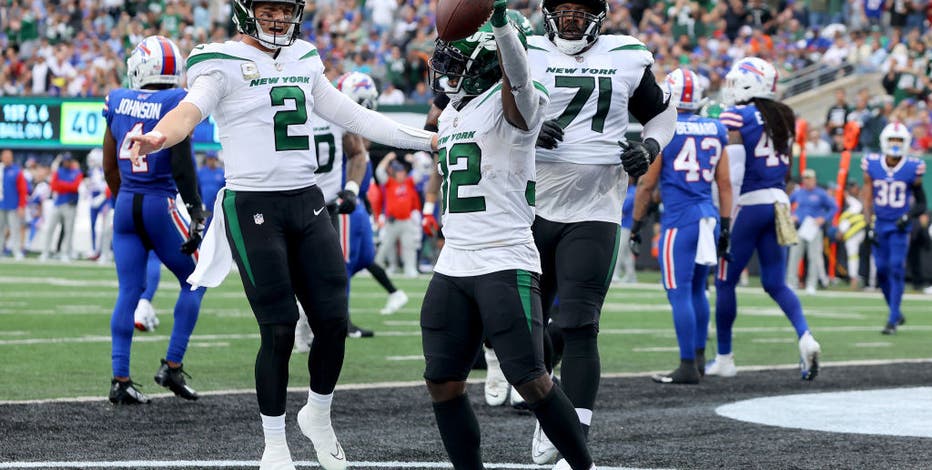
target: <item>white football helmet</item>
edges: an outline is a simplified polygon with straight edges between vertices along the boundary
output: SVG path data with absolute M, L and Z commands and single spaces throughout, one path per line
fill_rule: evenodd
M 249 0 L 234 0 L 232 5 L 233 13 L 233 21 L 240 33 L 252 37 L 269 49 L 276 49 L 289 46 L 301 36 L 301 26 L 306 0 L 263 0 L 259 1 Z M 264 21 L 268 23 L 276 23 L 276 26 L 285 28 L 284 32 L 280 34 L 264 31 L 254 13 L 256 3 L 278 3 L 292 6 L 291 17 L 278 21 Z
M 374 81 L 369 75 L 359 72 L 350 72 L 339 77 L 337 84 L 337 88 L 357 103 L 369 109 L 375 109 L 377 105 L 377 101 L 379 94 Z
M 671 101 L 677 108 L 686 110 L 697 111 L 704 105 L 706 100 L 703 99 L 703 87 L 699 76 L 694 72 L 685 68 L 679 68 L 668 74 L 664 81 L 671 94 Z
M 896 158 L 901 158 L 907 154 L 910 148 L 911 142 L 911 132 L 905 125 L 899 122 L 893 122 L 884 127 L 880 135 L 880 141 L 881 149 L 884 155 Z M 902 142 L 892 142 L 893 139 L 900 139 Z
M 132 89 L 141 89 L 148 85 L 155 85 L 162 84 L 177 87 L 181 86 L 185 60 L 178 47 L 173 41 L 162 36 L 149 36 L 136 46 L 127 60 L 127 72 Z
M 747 57 L 736 62 L 726 75 L 723 91 L 723 100 L 729 104 L 733 104 L 745 102 L 755 98 L 775 99 L 776 95 L 777 72 L 773 65 L 762 59 L 754 57 Z
M 89 167 L 95 168 L 102 167 L 103 157 L 103 149 L 99 147 L 95 147 L 88 152 L 87 159 L 87 163 Z

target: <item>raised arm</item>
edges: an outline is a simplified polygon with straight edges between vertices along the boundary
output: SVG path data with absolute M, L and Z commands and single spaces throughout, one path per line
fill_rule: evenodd
M 503 86 L 501 92 L 505 118 L 512 126 L 525 131 L 533 130 L 541 118 L 541 99 L 535 90 L 531 77 L 526 51 L 518 36 L 515 26 L 508 21 L 506 14 L 506 0 L 496 0 L 491 20 L 496 41 L 499 59 L 499 64 L 503 74 Z

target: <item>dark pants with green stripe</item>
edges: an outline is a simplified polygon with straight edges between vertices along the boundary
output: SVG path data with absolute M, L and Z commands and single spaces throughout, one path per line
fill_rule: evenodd
M 261 382 L 274 382 L 275 406 L 283 406 L 285 392 L 279 381 L 287 385 L 287 362 L 294 339 L 294 327 L 298 319 L 296 296 L 305 310 L 315 336 L 309 360 L 310 388 L 318 393 L 327 394 L 332 392 L 342 367 L 347 324 L 347 276 L 338 237 L 325 207 L 322 194 L 317 185 L 295 190 L 260 192 L 225 190 L 223 205 L 228 239 L 241 276 L 247 298 L 259 324 L 262 340 L 256 370 L 261 409 L 263 400 Z M 261 369 L 282 369 L 267 378 L 260 377 Z
M 455 277 L 435 273 L 430 281 L 421 309 L 422 342 L 426 363 L 424 377 L 431 382 L 438 383 L 466 380 L 485 335 L 495 350 L 506 378 L 513 386 L 521 385 L 546 374 L 543 359 L 543 327 L 538 274 L 520 270 L 507 270 L 477 276 Z
M 561 385 L 577 410 L 593 410 L 599 386 L 601 368 L 597 339 L 601 311 L 614 269 L 618 248 L 620 227 L 618 223 L 591 221 L 572 223 L 556 223 L 536 216 L 532 229 L 536 245 L 540 254 L 543 273 L 541 279 L 542 301 L 546 307 L 545 320 L 549 318 L 549 311 L 556 297 L 560 307 L 551 318 L 558 329 L 549 329 L 559 335 L 564 346 L 561 371 Z M 590 423 L 591 413 L 581 412 L 580 417 L 586 431 Z M 548 357 L 548 367 L 555 365 Z

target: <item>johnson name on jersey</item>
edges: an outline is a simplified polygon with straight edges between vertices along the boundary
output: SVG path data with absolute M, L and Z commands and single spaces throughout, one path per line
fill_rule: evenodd
M 316 86 L 332 86 L 322 76 L 324 69 L 316 48 L 306 41 L 298 40 L 291 46 L 282 48 L 275 58 L 245 43 L 234 41 L 195 46 L 187 61 L 188 87 L 201 75 L 212 75 L 219 84 L 218 94 L 223 97 L 212 112 L 218 126 L 225 165 L 227 186 L 233 190 L 272 191 L 297 189 L 316 183 L 314 178 L 307 178 L 318 169 L 311 115 L 314 104 L 313 93 Z
M 869 154 L 862 158 L 861 167 L 865 174 L 871 178 L 872 182 L 873 203 L 874 213 L 879 221 L 893 222 L 910 211 L 910 203 L 914 183 L 924 175 L 926 166 L 923 160 L 913 157 L 902 157 L 896 165 L 892 167 L 887 166 L 886 159 L 882 154 Z
M 186 95 L 186 90 L 178 88 L 159 90 L 136 90 L 119 88 L 113 90 L 107 95 L 102 113 L 113 136 L 117 138 L 116 145 L 118 161 L 122 183 L 121 190 L 141 193 L 174 197 L 177 191 L 172 174 L 171 149 L 165 149 L 143 156 L 137 165 L 133 165 L 131 158 L 130 137 L 144 134 L 154 129 L 159 120 L 179 103 Z
M 329 204 L 335 202 L 338 192 L 342 190 L 344 180 L 343 165 L 344 161 L 343 142 L 344 130 L 340 127 L 333 124 L 316 114 L 312 115 L 314 145 L 318 164 L 316 171 L 317 177 L 317 183 L 323 193 L 324 201 Z
M 601 35 L 591 48 L 575 56 L 570 56 L 560 52 L 552 42 L 543 36 L 528 36 L 528 54 L 532 77 L 543 84 L 550 94 L 551 102 L 544 120 L 556 120 L 564 130 L 564 139 L 557 149 L 536 149 L 536 159 L 542 162 L 567 162 L 581 164 L 619 164 L 619 148 L 617 142 L 624 139 L 629 124 L 628 101 L 639 85 L 646 66 L 653 64 L 653 57 L 645 45 L 633 37 L 622 35 Z
M 727 141 L 727 132 L 724 126 L 718 121 L 688 113 L 679 113 L 677 120 L 677 128 L 672 141 L 663 149 L 660 182 L 660 192 L 664 210 L 662 220 L 664 227 L 681 225 L 695 222 L 704 217 L 718 217 L 712 198 L 712 184 L 715 179 L 715 170 Z
M 732 106 L 720 114 L 719 118 L 728 131 L 739 131 L 746 151 L 744 178 L 741 187 L 741 194 L 745 194 L 756 190 L 773 188 L 784 189 L 786 175 L 790 161 L 788 155 L 779 154 L 764 127 L 764 121 L 760 113 L 754 104 Z
M 536 122 L 529 122 L 530 130 L 526 132 L 514 127 L 505 120 L 500 94 L 502 86 L 500 82 L 459 109 L 449 105 L 438 119 L 439 136 L 438 147 L 439 171 L 441 175 L 442 215 L 445 244 L 437 264 L 437 272 L 455 275 L 480 274 L 463 272 L 470 269 L 451 257 L 448 248 L 471 251 L 472 262 L 486 266 L 486 272 L 515 268 L 528 269 L 532 267 L 539 273 L 539 258 L 534 248 L 531 227 L 534 217 L 535 179 L 534 146 L 542 121 L 542 115 L 538 116 Z M 521 266 L 509 265 L 513 261 L 494 254 L 485 259 L 479 251 L 521 245 Z M 536 85 L 542 100 L 542 106 L 546 106 L 546 94 Z

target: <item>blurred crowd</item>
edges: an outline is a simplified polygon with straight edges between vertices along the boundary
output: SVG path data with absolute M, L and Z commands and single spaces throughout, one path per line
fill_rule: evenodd
M 609 0 L 610 12 L 603 26 L 603 32 L 632 34 L 644 41 L 655 55 L 658 75 L 663 75 L 682 64 L 691 64 L 709 83 L 706 89 L 714 94 L 733 60 L 749 55 L 761 56 L 789 73 L 812 65 L 837 66 L 847 62 L 861 71 L 891 71 L 902 96 L 913 97 L 916 83 L 929 81 L 927 72 L 910 84 L 903 71 L 927 67 L 932 35 L 928 29 L 929 1 L 889 0 L 697 0 L 649 2 L 641 0 Z M 185 54 L 198 43 L 225 40 L 234 36 L 230 0 L 50 0 L 9 0 L 0 7 L 0 45 L 5 53 L 0 76 L 0 95 L 102 96 L 123 81 L 125 52 L 147 35 L 160 34 L 174 39 Z M 435 0 L 308 0 L 302 29 L 304 37 L 317 45 L 327 63 L 330 78 L 351 71 L 367 72 L 381 82 L 381 101 L 386 104 L 427 103 L 432 97 L 427 81 L 427 62 L 435 41 L 434 20 Z M 539 34 L 543 31 L 540 0 L 513 0 L 508 3 L 529 18 Z

